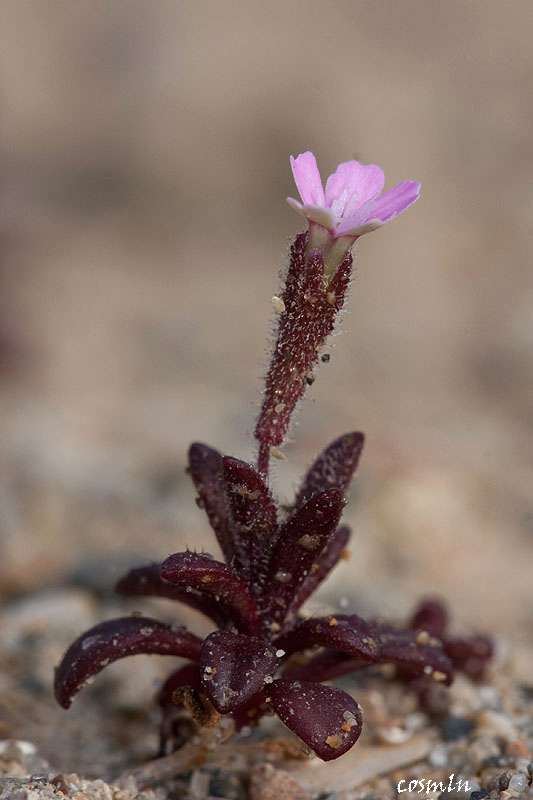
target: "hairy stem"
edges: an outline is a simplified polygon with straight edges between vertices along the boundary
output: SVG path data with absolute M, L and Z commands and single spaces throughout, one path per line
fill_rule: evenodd
M 269 467 L 270 453 L 270 445 L 266 443 L 261 442 L 259 445 L 258 455 L 257 466 L 258 471 L 265 481 L 266 483 L 268 480 Z
M 255 436 L 260 445 L 259 456 L 259 469 L 263 475 L 268 468 L 268 449 L 273 446 L 278 447 L 284 443 L 294 409 L 303 396 L 306 388 L 314 381 L 314 371 L 319 359 L 319 352 L 328 337 L 333 331 L 349 285 L 352 271 L 352 256 L 348 252 L 332 276 L 326 276 L 323 254 L 320 249 L 309 249 L 309 234 L 300 234 L 296 238 L 291 249 L 290 263 L 281 298 L 277 335 L 266 380 L 262 406 L 255 430 Z

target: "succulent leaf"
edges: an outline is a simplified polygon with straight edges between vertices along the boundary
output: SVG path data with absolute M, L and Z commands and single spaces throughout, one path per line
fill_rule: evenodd
M 337 488 L 346 493 L 354 473 L 357 468 L 364 443 L 364 435 L 359 432 L 352 432 L 339 437 L 332 442 L 326 449 L 321 452 L 308 471 L 303 481 L 295 501 L 295 508 L 299 508 L 314 495 L 329 488 Z
M 317 683 L 280 679 L 272 685 L 270 694 L 272 706 L 284 724 L 309 746 L 321 759 L 328 761 L 338 758 L 350 749 L 359 737 L 362 727 L 362 716 L 360 708 L 354 699 L 344 691 Z
M 276 640 L 276 644 L 288 654 L 318 646 L 326 647 L 362 659 L 369 663 L 378 661 L 380 656 L 380 642 L 374 627 L 356 615 L 333 615 L 321 618 L 311 618 L 299 623 L 285 634 Z
M 54 688 L 57 701 L 66 709 L 70 706 L 73 696 L 92 678 L 109 664 L 125 657 L 140 654 L 158 654 L 176 656 L 197 660 L 200 654 L 201 640 L 183 627 L 177 628 L 146 617 L 123 617 L 103 622 L 87 631 L 74 642 L 68 649 L 56 670 Z
M 221 713 L 229 713 L 248 701 L 269 683 L 271 683 L 279 662 L 276 652 L 264 639 L 225 631 L 215 631 L 206 638 L 203 644 L 200 659 L 200 670 L 202 687 L 217 710 Z
M 233 521 L 232 525 L 233 545 L 235 556 L 232 566 L 242 577 L 249 581 L 253 578 L 254 587 L 258 589 L 262 584 L 267 572 L 272 545 L 277 526 L 277 516 L 276 507 L 269 490 L 260 474 L 248 463 L 232 457 L 224 457 L 223 461 L 224 477 L 231 508 Z
M 344 504 L 343 493 L 337 489 L 329 489 L 315 496 L 292 515 L 282 527 L 272 555 L 271 565 L 265 587 L 265 618 L 278 624 L 283 623 L 302 584 L 313 569 L 313 566 L 337 528 Z
M 350 528 L 346 526 L 341 526 L 329 540 L 324 547 L 311 566 L 309 573 L 300 585 L 293 599 L 289 612 L 289 616 L 298 611 L 305 602 L 328 576 L 338 562 L 343 556 L 346 550 L 351 534 Z
M 276 645 L 285 650 L 288 654 L 318 646 L 347 655 L 349 659 L 337 659 L 331 654 L 317 658 L 309 665 L 304 665 L 298 674 L 308 674 L 314 678 L 324 679 L 325 670 L 329 679 L 372 663 L 390 663 L 400 668 L 403 675 L 415 677 L 426 675 L 447 685 L 451 684 L 453 673 L 452 664 L 439 643 L 420 643 L 417 633 L 396 629 L 390 626 L 367 622 L 356 615 L 336 615 L 322 618 L 310 618 L 300 623 L 276 640 Z
M 447 629 L 449 620 L 447 611 L 443 603 L 437 599 L 431 598 L 424 598 L 418 605 L 412 615 L 409 626 L 412 630 L 425 631 L 433 637 L 442 637 Z
M 163 580 L 173 585 L 187 589 L 189 587 L 194 591 L 199 591 L 217 599 L 224 607 L 228 615 L 240 631 L 252 632 L 258 628 L 258 619 L 255 601 L 245 582 L 234 573 L 231 568 L 205 554 L 200 554 L 189 552 L 173 554 L 163 562 L 160 573 Z
M 486 669 L 488 663 L 494 655 L 494 646 L 493 642 L 489 637 L 481 635 L 476 635 L 467 637 L 446 637 L 443 641 L 443 649 L 455 668 L 463 672 L 476 681 L 482 677 Z
M 173 705 L 173 694 L 177 689 L 185 686 L 189 686 L 194 689 L 200 689 L 200 672 L 199 665 L 195 663 L 187 663 L 170 674 L 161 687 L 157 695 L 157 702 L 163 708 Z
M 297 662 L 293 664 L 289 661 L 283 672 L 283 676 L 294 680 L 327 681 L 349 674 L 369 665 L 368 661 L 336 650 L 324 649 L 303 663 Z
M 211 597 L 196 590 L 188 591 L 173 584 L 162 580 L 160 573 L 160 564 L 151 564 L 133 569 L 119 580 L 115 588 L 116 592 L 125 596 L 146 596 L 166 598 L 180 602 L 202 613 L 218 624 L 222 624 L 227 621 L 223 607 Z
M 230 505 L 225 489 L 223 474 L 223 457 L 217 450 L 201 443 L 193 443 L 189 449 L 189 471 L 200 498 L 200 502 L 205 510 L 218 541 L 227 563 L 231 563 L 233 556 L 233 546 L 231 530 L 232 523 Z

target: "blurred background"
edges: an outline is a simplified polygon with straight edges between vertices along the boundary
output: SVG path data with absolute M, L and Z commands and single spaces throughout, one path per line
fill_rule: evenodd
M 529 0 L 421 2 L 417 0 L 223 2 L 4 0 L 0 7 L 0 587 L 4 599 L 66 583 L 110 588 L 123 566 L 213 542 L 184 470 L 188 443 L 196 438 L 240 457 L 252 457 L 251 433 L 272 331 L 271 302 L 291 239 L 303 225 L 284 200 L 294 192 L 287 157 L 310 148 L 317 154 L 324 176 L 351 157 L 383 165 L 389 186 L 404 178 L 421 180 L 424 197 L 401 220 L 360 241 L 350 307 L 294 428 L 287 461 L 276 466 L 275 490 L 287 500 L 316 451 L 342 432 L 358 428 L 367 434 L 367 447 L 346 514 L 355 531 L 351 558 L 325 588 L 319 603 L 331 604 L 342 591 L 361 612 L 402 615 L 421 593 L 438 592 L 449 597 L 458 625 L 475 625 L 522 639 L 533 631 L 533 276 L 530 259 L 532 238 L 533 6 Z

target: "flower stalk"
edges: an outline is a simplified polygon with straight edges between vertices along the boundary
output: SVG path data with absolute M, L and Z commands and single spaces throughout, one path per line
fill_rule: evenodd
M 280 297 L 278 328 L 270 365 L 265 381 L 265 391 L 255 433 L 258 444 L 258 471 L 267 480 L 271 449 L 280 447 L 285 441 L 293 412 L 308 386 L 314 381 L 321 348 L 333 331 L 344 304 L 351 279 L 353 262 L 352 247 L 361 235 L 376 229 L 407 209 L 420 195 L 420 183 L 405 181 L 382 195 L 384 175 L 380 167 L 354 161 L 342 163 L 327 180 L 324 190 L 315 157 L 308 151 L 290 160 L 301 202 L 289 197 L 288 204 L 308 220 L 308 232 L 297 236 L 291 248 L 289 267 Z
M 260 445 L 259 471 L 266 477 L 268 464 L 268 449 L 283 445 L 293 412 L 308 385 L 312 383 L 321 348 L 333 330 L 339 312 L 343 307 L 352 272 L 352 255 L 347 253 L 331 278 L 327 278 L 323 252 L 320 248 L 309 249 L 310 234 L 306 233 L 297 236 L 291 249 L 290 264 L 281 298 L 285 309 L 279 316 L 277 335 L 270 366 L 266 377 L 264 398 L 254 434 Z

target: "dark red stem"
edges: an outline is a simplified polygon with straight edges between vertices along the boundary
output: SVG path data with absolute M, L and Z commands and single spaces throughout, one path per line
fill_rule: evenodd
M 270 446 L 265 443 L 260 443 L 258 453 L 257 467 L 258 471 L 265 481 L 268 482 L 269 465 L 270 457 Z
M 332 276 L 327 276 L 323 255 L 320 249 L 308 250 L 309 236 L 305 233 L 297 236 L 291 250 L 290 264 L 282 294 L 276 340 L 269 369 L 266 377 L 264 398 L 254 434 L 260 445 L 258 468 L 264 477 L 268 470 L 268 454 L 271 447 L 280 447 L 285 440 L 294 409 L 308 387 L 314 380 L 314 371 L 319 359 L 319 353 L 327 338 L 333 331 L 338 314 L 343 306 L 352 271 L 352 256 L 348 252 Z

